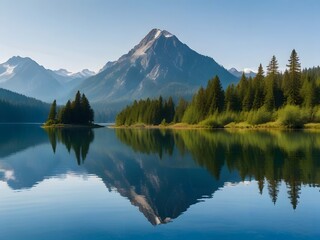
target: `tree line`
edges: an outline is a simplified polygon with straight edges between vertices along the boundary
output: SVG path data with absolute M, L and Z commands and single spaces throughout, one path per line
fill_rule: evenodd
M 132 123 L 141 122 L 147 124 L 159 124 L 164 118 L 166 122 L 183 122 L 191 124 L 195 124 L 203 122 L 213 125 L 218 125 L 223 126 L 228 123 L 234 121 L 236 122 L 247 121 L 252 124 L 258 124 L 270 121 L 274 121 L 281 118 L 286 125 L 291 126 L 299 126 L 305 122 L 316 122 L 320 121 L 320 111 L 318 107 L 320 103 L 320 67 L 301 70 L 300 60 L 296 51 L 292 50 L 286 69 L 282 74 L 279 70 L 278 62 L 275 56 L 272 57 L 265 71 L 260 63 L 256 77 L 246 77 L 244 73 L 237 84 L 231 84 L 224 91 L 218 76 L 208 81 L 207 87 L 201 87 L 189 103 L 182 99 L 170 114 L 174 116 L 171 118 L 166 118 L 166 109 L 162 109 L 162 115 L 157 115 L 156 121 L 139 117 L 132 117 L 132 115 L 137 114 L 137 109 L 141 107 L 139 114 L 144 112 L 145 107 L 136 103 L 128 107 L 118 115 L 116 123 L 119 125 L 131 125 Z M 146 106 L 159 104 L 159 100 L 149 100 L 145 101 L 141 100 Z M 289 121 L 299 121 L 300 122 L 291 122 Z
M 116 120 L 116 125 L 131 125 L 135 123 L 142 123 L 154 125 L 158 125 L 161 123 L 170 123 L 174 120 L 175 114 L 175 105 L 171 96 L 166 102 L 160 95 L 159 99 L 155 99 L 151 100 L 151 99 L 136 101 L 130 106 L 128 106 L 117 115 Z
M 73 101 L 68 100 L 65 106 L 61 107 L 57 112 L 57 107 L 56 100 L 54 100 L 51 106 L 46 125 L 57 124 L 72 124 L 87 125 L 93 123 L 94 119 L 94 112 L 90 105 L 90 104 L 84 93 L 82 96 L 78 90 Z
M 50 105 L 46 103 L 40 101 L 33 98 L 27 97 L 23 95 L 15 93 L 5 89 L 0 88 L 0 122 L 42 122 L 46 120 L 49 111 Z

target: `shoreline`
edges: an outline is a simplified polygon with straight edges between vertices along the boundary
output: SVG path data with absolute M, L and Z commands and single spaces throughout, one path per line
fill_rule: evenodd
M 255 125 L 251 125 L 245 122 L 235 123 L 233 122 L 228 124 L 223 127 L 213 127 L 197 124 L 178 123 L 174 124 L 162 125 L 154 125 L 140 124 L 136 124 L 128 126 L 123 125 L 121 126 L 111 125 L 107 128 L 118 129 L 160 129 L 183 130 L 200 130 L 207 129 L 205 130 L 224 129 L 231 129 L 262 130 L 316 130 L 320 130 L 320 123 L 307 123 L 301 128 L 290 128 L 283 126 L 276 122 L 270 122 L 262 124 Z
M 58 124 L 46 125 L 44 124 L 40 127 L 43 128 L 55 128 L 59 129 L 66 128 L 64 129 L 69 128 L 101 128 L 106 127 L 101 125 L 96 124 L 86 125 L 69 124 Z

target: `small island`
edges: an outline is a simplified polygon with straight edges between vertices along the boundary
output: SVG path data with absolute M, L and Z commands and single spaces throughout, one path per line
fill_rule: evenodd
M 47 121 L 43 125 L 44 128 L 72 128 L 87 127 L 92 128 L 103 127 L 94 123 L 94 112 L 90 105 L 90 104 L 85 94 L 81 94 L 78 90 L 73 101 L 68 100 L 65 106 L 61 107 L 57 112 L 57 104 L 55 99 L 51 106 L 48 117 Z

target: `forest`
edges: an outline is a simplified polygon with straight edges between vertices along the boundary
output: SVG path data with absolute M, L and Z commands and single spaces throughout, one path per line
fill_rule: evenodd
M 46 121 L 45 125 L 48 126 L 56 124 L 68 124 L 85 125 L 89 125 L 93 123 L 94 119 L 94 112 L 90 105 L 89 101 L 84 94 L 82 94 L 78 91 L 75 96 L 75 99 L 72 101 L 69 100 L 66 105 L 57 110 L 56 100 L 54 100 L 51 106 L 47 121 Z
M 35 99 L 0 88 L 0 122 L 34 122 L 32 123 L 39 122 L 43 122 L 45 121 L 49 111 L 50 105 Z
M 124 125 L 128 126 L 139 123 L 155 125 L 173 123 L 179 123 L 198 124 L 210 127 L 223 127 L 231 123 L 243 123 L 251 125 L 263 124 L 273 122 L 289 128 L 298 128 L 303 127 L 305 123 L 316 123 L 320 122 L 320 67 L 316 67 L 302 70 L 300 61 L 296 51 L 292 50 L 285 72 L 280 72 L 278 62 L 275 56 L 272 57 L 265 71 L 260 63 L 256 76 L 247 78 L 244 73 L 237 85 L 231 84 L 224 91 L 218 76 L 208 81 L 207 86 L 200 88 L 189 103 L 182 98 L 175 107 L 171 98 L 167 101 L 163 101 L 162 97 L 153 100 L 149 99 L 145 100 L 135 101 L 132 105 L 128 106 L 117 115 L 115 124 L 119 126 Z

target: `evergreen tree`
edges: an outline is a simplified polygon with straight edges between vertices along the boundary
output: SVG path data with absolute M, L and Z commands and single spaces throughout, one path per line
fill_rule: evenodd
M 239 111 L 240 109 L 239 101 L 240 101 L 237 94 L 235 86 L 232 84 L 228 86 L 225 93 L 225 110 L 228 111 Z
M 267 76 L 274 76 L 274 77 L 279 74 L 278 67 L 278 62 L 275 56 L 273 55 L 271 60 L 268 66 L 267 67 Z
M 82 94 L 81 101 L 81 117 L 80 121 L 83 125 L 84 124 L 92 123 L 94 118 L 94 113 L 90 105 L 88 100 L 85 95 L 86 94 Z
M 197 121 L 201 121 L 202 120 L 206 117 L 208 113 L 207 108 L 207 102 L 205 90 L 201 87 L 198 92 L 195 99 L 195 111 L 196 109 L 197 113 L 195 113 L 197 117 Z
M 167 123 L 171 123 L 173 121 L 175 112 L 175 108 L 173 100 L 171 96 L 170 96 L 167 102 L 166 103 L 165 111 L 166 121 Z
M 306 108 L 311 108 L 315 106 L 317 102 L 317 87 L 314 81 L 311 81 L 311 79 L 306 79 L 304 82 L 300 93 L 303 99 L 303 106 L 308 107 Z
M 209 113 L 212 114 L 216 111 L 221 112 L 224 108 L 224 93 L 220 80 L 218 76 L 216 76 L 213 81 L 212 84 L 212 94 L 211 100 L 209 97 L 210 105 Z
M 72 122 L 76 124 L 81 123 L 81 96 L 80 91 L 76 91 L 78 92 L 76 93 L 75 98 L 71 105 L 72 111 Z
M 56 121 L 57 109 L 55 108 L 57 108 L 56 104 L 56 100 L 54 100 L 51 106 L 48 117 L 47 121 Z
M 182 120 L 183 116 L 188 106 L 188 102 L 186 101 L 182 98 L 181 97 L 175 111 L 174 122 L 178 123 L 183 121 Z
M 249 83 L 248 81 L 248 86 L 245 94 L 243 99 L 242 100 L 242 110 L 246 111 L 250 111 L 252 108 L 254 99 L 254 95 L 255 93 L 251 83 L 253 81 L 250 81 Z
M 288 67 L 289 81 L 287 92 L 287 104 L 299 105 L 301 102 L 300 90 L 301 88 L 301 66 L 299 62 L 299 58 L 294 48 L 289 59 L 289 64 L 286 66 Z
M 242 103 L 244 98 L 247 93 L 249 85 L 248 79 L 246 77 L 244 72 L 243 71 L 242 76 L 237 86 L 237 90 L 239 97 L 241 101 L 241 105 L 243 105 L 243 103 Z
M 258 72 L 253 81 L 254 98 L 252 108 L 255 109 L 259 109 L 264 103 L 264 92 L 263 88 L 264 82 L 264 73 L 262 65 L 260 64 L 258 68 Z
M 279 74 L 278 69 L 278 64 L 277 60 L 275 56 L 273 56 L 268 66 L 267 67 L 267 76 L 265 79 L 265 95 L 264 104 L 267 110 L 271 111 L 281 104 L 279 99 L 277 99 L 279 94 L 279 88 L 277 85 L 278 78 Z
M 81 97 L 79 90 L 75 96 L 75 100 L 71 102 L 70 99 L 65 106 L 60 109 L 58 116 L 58 122 L 65 124 L 82 124 L 86 125 L 92 123 L 94 120 L 94 112 L 90 105 L 89 101 L 83 93 Z M 121 114 L 121 116 L 119 116 L 119 122 L 121 118 L 121 122 L 124 118 L 124 114 Z

